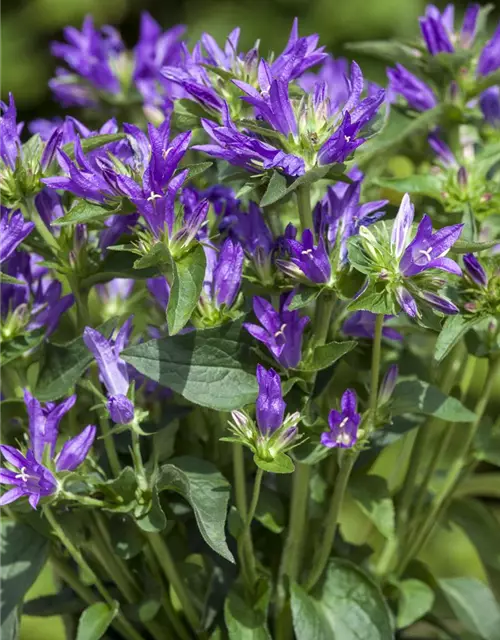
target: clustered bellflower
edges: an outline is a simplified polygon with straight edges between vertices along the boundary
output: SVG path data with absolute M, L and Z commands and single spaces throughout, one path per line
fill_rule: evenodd
M 289 450 L 299 442 L 300 438 L 297 427 L 300 417 L 298 412 L 285 416 L 286 403 L 283 398 L 279 374 L 272 369 L 267 370 L 259 364 L 256 372 L 259 391 L 256 403 L 256 424 L 245 411 L 233 411 L 231 415 L 232 420 L 229 424 L 229 428 L 239 442 L 250 448 L 257 457 L 265 461 L 272 461 L 280 454 Z
M 59 424 L 62 418 L 75 404 L 76 396 L 72 396 L 58 405 L 50 403 L 44 407 L 29 391 L 25 389 L 24 398 L 29 420 L 30 445 L 25 454 L 14 447 L 0 444 L 0 452 L 11 468 L 0 468 L 0 483 L 13 486 L 0 497 L 0 506 L 6 505 L 27 495 L 31 508 L 36 509 L 40 499 L 57 493 L 59 485 L 57 477 L 59 473 L 74 470 L 83 463 L 93 444 L 96 434 L 96 427 L 90 424 L 78 435 L 66 441 L 56 456 L 56 445 L 59 432 Z
M 2 206 L 0 209 L 0 264 L 10 257 L 21 242 L 30 234 L 34 227 L 33 222 L 25 222 L 20 210 L 10 211 Z
M 352 448 L 356 443 L 358 439 L 358 428 L 361 420 L 361 416 L 357 411 L 357 399 L 356 392 L 351 389 L 347 389 L 343 394 L 341 400 L 341 411 L 333 409 L 330 411 L 328 419 L 329 426 L 329 430 L 321 434 L 321 443 L 328 448 Z

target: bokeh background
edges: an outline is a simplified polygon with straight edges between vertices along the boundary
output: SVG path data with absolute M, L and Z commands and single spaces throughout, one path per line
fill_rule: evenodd
M 234 26 L 242 27 L 241 48 L 249 48 L 260 38 L 260 51 L 264 55 L 271 50 L 279 51 L 286 42 L 293 18 L 298 15 L 301 35 L 318 32 L 322 42 L 333 55 L 349 55 L 345 48 L 345 43 L 365 40 L 395 38 L 411 38 L 418 33 L 418 16 L 422 15 L 426 2 L 422 0 L 23 0 L 3 0 L 1 27 L 1 95 L 4 100 L 10 91 L 14 94 L 18 110 L 18 120 L 28 122 L 36 117 L 53 117 L 62 111 L 52 100 L 47 83 L 54 73 L 56 61 L 50 57 L 49 45 L 52 40 L 61 39 L 63 26 L 70 24 L 79 27 L 85 14 L 93 14 L 96 24 L 111 24 L 120 29 L 127 44 L 132 47 L 137 39 L 140 11 L 147 10 L 165 28 L 181 23 L 186 25 L 189 41 L 193 44 L 203 31 L 209 31 L 220 43 Z M 443 575 L 449 576 L 469 574 L 484 580 L 484 571 L 474 549 L 461 532 L 448 530 L 437 536 L 427 550 Z M 25 615 L 22 626 L 22 640 L 65 640 L 64 625 L 62 618 L 32 618 Z M 29 594 L 28 599 L 52 592 L 57 589 L 48 566 Z M 385 76 L 384 65 L 361 57 L 355 57 L 369 79 L 383 83 Z M 397 451 L 389 451 L 380 462 L 376 472 L 384 475 L 396 464 Z M 495 14 L 489 23 L 493 28 L 500 17 L 500 0 L 495 3 Z M 467 3 L 462 0 L 455 3 L 460 15 Z M 355 514 L 349 514 L 349 521 L 357 527 Z M 447 3 L 437 0 L 435 4 L 442 7 Z

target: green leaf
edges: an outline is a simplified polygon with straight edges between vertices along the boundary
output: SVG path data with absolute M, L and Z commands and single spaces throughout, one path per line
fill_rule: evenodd
M 144 537 L 140 532 L 131 517 L 125 514 L 118 514 L 110 517 L 108 521 L 108 526 L 110 533 L 110 539 L 114 550 L 118 556 L 127 560 L 136 556 L 140 553 L 145 543 Z
M 449 604 L 459 621 L 471 632 L 486 640 L 498 640 L 500 636 L 500 608 L 491 590 L 484 584 L 475 578 L 458 578 L 440 579 L 438 583 Z
M 498 245 L 498 240 L 494 240 L 486 242 L 474 242 L 462 240 L 457 240 L 452 247 L 452 251 L 459 254 L 475 253 L 487 250 L 497 245 Z
M 324 579 L 308 594 L 297 584 L 292 584 L 292 611 L 295 634 L 298 639 L 331 640 L 390 640 L 393 636 L 389 610 L 376 584 L 360 568 L 345 560 L 331 559 L 328 565 Z
M 12 284 L 25 286 L 26 283 L 7 274 L 0 272 L 0 283 L 5 284 Z
M 476 459 L 485 461 L 496 466 L 500 467 L 500 423 L 491 424 L 491 420 L 486 417 L 481 423 L 475 438 L 475 451 L 474 451 Z
M 485 504 L 477 500 L 469 499 L 463 499 L 459 500 L 454 500 L 450 506 L 447 513 L 449 519 L 460 527 L 466 534 L 476 548 L 484 565 L 500 570 L 500 543 L 499 526 L 498 521 Z
M 117 211 L 108 209 L 104 207 L 81 200 L 64 216 L 55 220 L 50 224 L 53 226 L 66 226 L 74 224 L 78 224 L 92 222 L 98 220 L 104 220 L 111 215 L 117 213 Z
M 371 474 L 360 477 L 352 477 L 349 483 L 349 491 L 361 509 L 385 538 L 392 538 L 395 530 L 395 511 L 393 502 L 385 478 Z
M 167 520 L 159 501 L 158 488 L 155 486 L 152 491 L 151 498 L 151 502 L 147 511 L 147 512 L 136 520 L 138 526 L 144 531 L 150 533 L 156 533 L 164 530 L 167 524 Z M 137 505 L 136 511 L 142 511 L 141 505 Z
M 81 612 L 82 608 L 82 602 L 70 589 L 65 589 L 56 594 L 41 596 L 30 600 L 24 603 L 22 610 L 24 615 L 39 617 L 44 617 L 59 616 L 69 614 L 76 614 Z
M 137 476 L 134 470 L 130 467 L 126 467 L 121 470 L 119 475 L 115 478 L 96 484 L 96 489 L 103 494 L 106 504 L 105 510 L 115 513 L 127 513 L 132 511 L 136 507 Z
M 231 591 L 225 602 L 224 609 L 224 617 L 228 632 L 229 640 L 271 640 L 272 637 L 269 632 L 266 621 L 267 615 L 267 595 L 263 597 L 264 602 L 255 606 L 250 606 L 235 592 Z
M 345 46 L 346 49 L 377 59 L 392 63 L 397 60 L 401 64 L 403 64 L 406 68 L 416 70 L 421 67 L 421 63 L 418 57 L 416 57 L 414 48 L 407 45 L 397 40 L 389 40 L 387 41 L 377 40 L 375 41 L 366 41 L 347 43 Z
M 325 345 L 317 346 L 314 351 L 312 359 L 305 362 L 300 366 L 300 371 L 309 372 L 319 371 L 327 368 L 356 347 L 357 343 L 356 341 L 346 341 L 344 342 L 332 342 Z
M 398 629 L 407 627 L 419 620 L 431 610 L 433 606 L 435 597 L 433 590 L 425 583 L 416 579 L 407 579 L 398 583 L 399 597 L 397 619 L 397 625 Z
M 456 494 L 458 496 L 482 496 L 496 499 L 500 499 L 500 473 L 480 473 L 464 479 L 462 483 L 457 487 Z
M 391 315 L 397 315 L 397 310 L 393 296 L 387 290 L 379 291 L 376 290 L 375 286 L 369 286 L 366 291 L 348 305 L 348 309 L 352 312 L 358 310 L 366 310 L 376 314 Z
M 172 259 L 168 247 L 162 242 L 156 242 L 149 251 L 149 252 L 136 259 L 132 267 L 137 270 L 156 268 L 159 270 L 166 268 L 171 269 L 172 265 Z M 117 250 L 119 247 L 112 247 L 113 250 Z
M 33 331 L 24 333 L 8 340 L 3 339 L 0 352 L 0 363 L 2 367 L 13 361 L 24 356 L 29 352 L 41 345 L 45 336 L 45 332 L 44 327 Z
M 20 608 L 15 607 L 7 617 L 2 616 L 0 623 L 0 636 L 2 640 L 19 640 L 20 636 L 20 615 L 21 613 Z
M 225 540 L 225 528 L 230 492 L 230 485 L 214 465 L 206 461 L 189 457 L 180 457 L 172 460 L 169 464 L 163 465 L 160 469 L 156 485 L 159 491 L 172 490 L 182 495 L 190 504 L 194 512 L 198 527 L 203 538 L 212 549 L 231 562 L 235 562 Z
M 253 459 L 256 465 L 264 471 L 269 473 L 284 474 L 293 473 L 295 469 L 294 463 L 289 456 L 284 453 L 280 453 L 273 461 L 267 461 L 255 455 Z
M 187 168 L 189 171 L 188 179 L 191 180 L 196 176 L 198 176 L 207 171 L 211 167 L 213 166 L 214 162 L 201 162 L 199 163 L 189 164 L 182 167 L 183 169 Z
M 82 149 L 85 154 L 105 145 L 122 140 L 126 137 L 124 133 L 116 133 L 114 134 L 106 134 L 94 136 L 80 140 Z M 62 149 L 72 160 L 75 156 L 74 143 L 70 142 L 63 146 Z
M 82 376 L 93 360 L 93 356 L 84 344 L 82 336 L 65 345 L 59 345 L 48 343 L 46 347 L 45 356 L 34 395 L 42 402 L 54 401 L 67 394 L 70 390 Z M 103 335 L 108 336 L 116 325 L 116 320 L 110 320 L 97 328 Z
M 145 279 L 155 277 L 159 275 L 158 269 L 154 266 L 137 270 L 133 265 L 137 262 L 137 255 L 129 251 L 108 251 L 104 259 L 99 265 L 98 269 L 81 280 L 81 285 L 82 289 L 89 289 L 96 284 L 107 282 L 115 278 Z
M 471 422 L 475 420 L 476 415 L 455 398 L 447 396 L 438 388 L 418 379 L 404 379 L 397 383 L 392 396 L 392 415 L 401 415 L 407 413 L 430 415 L 451 422 Z
M 8 520 L 4 516 L 0 523 L 0 576 L 2 584 L 0 606 L 0 620 L 5 620 L 23 601 L 25 595 L 36 579 L 47 561 L 50 541 L 32 528 L 22 523 Z
M 103 602 L 98 602 L 88 607 L 82 614 L 79 620 L 77 632 L 76 640 L 98 640 L 103 637 L 106 631 L 116 615 L 118 611 L 119 606 L 117 602 L 113 608 Z
M 404 178 L 377 178 L 373 181 L 378 187 L 388 188 L 401 193 L 420 194 L 427 195 L 431 197 L 438 198 L 441 190 L 440 182 L 439 178 L 433 175 L 421 175 L 417 174 Z
M 286 525 L 285 511 L 284 506 L 277 492 L 263 485 L 261 490 L 257 507 L 255 517 L 263 526 L 272 532 L 278 534 L 282 532 Z
M 273 171 L 265 193 L 260 202 L 260 206 L 263 207 L 268 206 L 276 202 L 285 196 L 287 191 L 287 182 L 285 177 L 277 171 Z
M 251 350 L 251 342 L 246 331 L 242 329 L 241 322 L 234 322 L 212 329 L 192 331 L 186 334 L 150 341 L 130 348 L 122 352 L 122 357 L 140 372 L 149 378 L 175 391 L 196 404 L 222 411 L 229 411 L 240 408 L 255 401 L 257 394 L 257 385 L 255 375 L 257 362 Z
M 316 288 L 308 287 L 301 285 L 298 290 L 293 297 L 288 307 L 289 311 L 297 310 L 305 307 L 315 301 L 317 297 L 321 294 L 321 288 Z
M 483 316 L 468 318 L 458 314 L 447 317 L 439 334 L 435 345 L 434 358 L 437 363 L 441 362 L 450 352 L 453 348 L 462 338 L 467 332 L 484 319 Z
M 205 253 L 201 244 L 197 244 L 194 249 L 185 254 L 179 260 L 172 260 L 173 274 L 173 280 L 171 284 L 167 313 L 167 322 L 170 335 L 175 335 L 185 327 L 199 301 L 205 274 L 206 262 Z

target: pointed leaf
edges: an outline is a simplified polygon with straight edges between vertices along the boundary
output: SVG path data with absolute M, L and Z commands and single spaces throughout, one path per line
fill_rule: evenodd
M 327 368 L 356 347 L 357 343 L 356 341 L 347 341 L 343 342 L 332 342 L 325 345 L 317 346 L 315 349 L 311 360 L 303 363 L 300 367 L 299 371 L 309 372 L 313 372 L 325 369 Z
M 51 226 L 66 226 L 74 224 L 82 224 L 99 220 L 103 221 L 109 216 L 117 213 L 118 211 L 108 209 L 99 205 L 93 204 L 82 200 L 77 203 L 66 215 L 51 222 Z
M 417 174 L 404 178 L 377 178 L 373 181 L 377 186 L 390 189 L 401 193 L 420 194 L 427 195 L 431 197 L 438 198 L 441 190 L 440 181 L 438 177 L 433 175 L 421 175 Z
M 254 606 L 249 606 L 235 591 L 231 591 L 225 602 L 224 609 L 224 617 L 228 632 L 229 640 L 271 640 L 272 637 L 269 632 L 267 624 L 267 605 L 269 597 L 267 591 Z
M 170 335 L 175 335 L 185 327 L 199 301 L 205 275 L 206 261 L 205 254 L 202 246 L 198 243 L 195 248 L 187 253 L 177 260 L 172 260 L 173 273 L 167 312 L 167 322 Z
M 453 348 L 462 338 L 466 333 L 485 318 L 480 316 L 469 318 L 457 314 L 446 318 L 441 331 L 438 336 L 435 347 L 434 358 L 437 363 L 441 362 L 450 352 Z
M 255 455 L 253 459 L 256 465 L 264 471 L 269 473 L 284 474 L 293 473 L 295 469 L 294 463 L 289 456 L 281 452 L 274 460 L 270 461 L 265 460 Z
M 425 583 L 419 580 L 413 579 L 408 579 L 398 583 L 399 597 L 397 620 L 397 625 L 398 629 L 407 627 L 419 620 L 431 610 L 434 602 L 435 596 L 433 590 Z
M 285 196 L 287 191 L 287 182 L 285 177 L 277 171 L 273 171 L 271 178 L 269 182 L 265 193 L 260 202 L 260 206 L 263 207 L 268 206 L 276 202 Z
M 386 479 L 372 474 L 359 477 L 353 477 L 349 484 L 349 491 L 354 499 L 365 514 L 369 518 L 384 537 L 389 538 L 393 537 L 395 529 L 395 511 L 393 502 L 389 492 Z
M 116 133 L 114 134 L 106 134 L 94 136 L 80 140 L 82 149 L 85 154 L 105 145 L 122 140 L 126 137 L 124 133 Z M 62 150 L 73 160 L 75 156 L 74 147 L 74 143 L 70 142 L 62 147 Z
M 76 640 L 99 640 L 103 637 L 118 611 L 119 606 L 117 601 L 112 609 L 108 604 L 102 602 L 98 602 L 88 607 L 81 615 L 78 626 Z
M 392 415 L 401 415 L 407 413 L 420 413 L 433 416 L 451 422 L 473 422 L 477 416 L 468 409 L 457 399 L 446 395 L 436 387 L 418 379 L 404 379 L 397 383 L 392 396 Z

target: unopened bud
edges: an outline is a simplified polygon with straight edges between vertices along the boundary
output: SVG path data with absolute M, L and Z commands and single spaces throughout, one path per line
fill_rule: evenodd
M 467 185 L 468 179 L 468 175 L 467 171 L 465 167 L 461 166 L 458 171 L 457 176 L 457 180 L 459 185 L 464 189 Z

